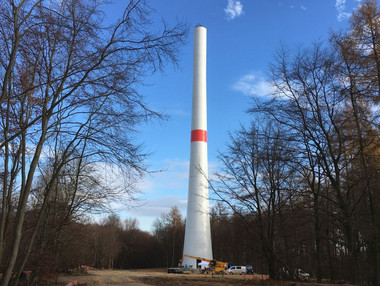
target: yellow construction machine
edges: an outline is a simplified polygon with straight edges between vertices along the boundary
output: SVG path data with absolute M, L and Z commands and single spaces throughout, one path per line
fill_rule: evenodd
M 228 272 L 226 271 L 228 264 L 229 263 L 225 262 L 218 261 L 214 259 L 210 259 L 199 257 L 184 254 L 181 260 L 180 259 L 181 266 L 185 257 L 196 259 L 198 264 L 198 261 L 204 261 L 209 262 L 209 265 L 201 272 L 207 274 L 213 274 L 211 275 L 218 274 L 223 274 L 221 275 L 227 274 L 228 276 Z

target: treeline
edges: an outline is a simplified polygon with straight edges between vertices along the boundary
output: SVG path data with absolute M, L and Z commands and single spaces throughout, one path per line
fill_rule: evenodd
M 153 232 L 140 231 L 138 220 L 134 219 L 121 220 L 117 215 L 111 215 L 99 222 L 72 221 L 63 226 L 59 220 L 47 222 L 46 226 L 37 237 L 34 249 L 24 267 L 25 270 L 30 270 L 34 273 L 38 273 L 38 283 L 44 283 L 45 279 L 49 279 L 60 273 L 80 270 L 83 266 L 87 266 L 98 269 L 126 269 L 159 268 L 177 266 L 182 254 L 184 235 L 184 220 L 178 208 L 174 207 L 169 212 L 164 214 L 154 222 Z M 34 223 L 31 213 L 25 222 L 32 227 Z M 30 240 L 29 234 L 25 232 L 24 236 L 26 241 Z M 20 250 L 23 254 L 26 246 L 22 244 Z
M 174 207 L 171 212 L 158 220 L 153 234 L 140 230 L 137 221 L 133 219 L 127 219 L 123 221 L 116 215 L 111 215 L 97 223 L 84 220 L 72 220 L 62 223 L 57 214 L 49 218 L 39 230 L 34 240 L 33 247 L 28 256 L 27 262 L 21 259 L 16 262 L 16 267 L 23 263 L 23 270 L 32 272 L 28 284 L 35 284 L 44 285 L 56 278 L 58 274 L 81 271 L 85 265 L 97 269 L 133 269 L 167 267 L 173 264 L 177 265 L 182 253 L 184 229 L 184 223 L 178 210 Z M 27 253 L 30 240 L 36 223 L 36 211 L 27 212 L 26 225 L 19 251 L 23 254 Z M 11 249 L 5 249 L 4 255 L 8 256 Z M 178 220 L 173 223 L 172 219 Z
M 132 269 L 177 267 L 183 255 L 183 249 L 185 225 L 185 220 L 177 207 L 173 206 L 168 213 L 164 213 L 155 221 L 151 232 L 143 231 L 139 228 L 139 222 L 135 219 L 127 219 L 123 220 L 115 214 L 110 215 L 99 222 L 92 222 L 84 220 L 75 221 L 73 220 L 64 224 L 58 219 L 46 221 L 45 226 L 37 236 L 34 249 L 30 254 L 24 268 L 38 274 L 39 284 L 61 273 L 77 271 L 86 266 L 98 269 Z M 240 216 L 229 212 L 227 207 L 218 203 L 212 209 L 210 216 L 212 232 L 213 251 L 215 259 L 241 264 L 253 264 L 258 271 L 266 271 L 263 259 L 255 249 L 257 248 L 246 231 L 246 225 Z M 35 222 L 33 213 L 29 213 L 25 223 L 32 228 Z M 21 244 L 20 252 L 25 253 L 27 245 Z M 30 233 L 24 233 L 25 242 L 30 239 Z

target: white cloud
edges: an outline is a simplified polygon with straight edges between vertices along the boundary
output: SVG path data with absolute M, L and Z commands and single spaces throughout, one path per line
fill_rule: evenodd
M 245 94 L 246 95 L 252 95 L 264 97 L 273 95 L 273 88 L 270 82 L 266 80 L 264 76 L 259 72 L 253 72 L 243 76 L 234 84 L 233 84 L 232 88 Z
M 171 159 L 166 159 L 161 162 L 162 164 L 162 170 L 153 173 L 144 177 L 138 184 L 138 189 L 143 193 L 149 193 L 156 192 L 163 189 L 165 193 L 172 192 L 178 192 L 178 190 L 187 190 L 187 184 L 189 173 L 189 160 Z
M 164 213 L 168 213 L 173 206 L 177 206 L 185 217 L 187 202 L 185 198 L 178 196 L 161 196 L 163 197 L 149 199 L 145 200 L 140 206 L 126 209 L 125 207 L 119 209 L 139 218 L 144 217 L 148 217 L 154 220 L 159 217 Z
M 228 2 L 227 6 L 224 10 L 226 14 L 228 19 L 231 20 L 243 14 L 243 6 L 240 1 L 236 0 L 228 0 Z
M 146 176 L 137 184 L 137 188 L 142 192 L 137 201 L 134 205 L 119 205 L 114 208 L 121 216 L 122 218 L 129 217 L 137 218 L 140 224 L 140 229 L 149 231 L 152 230 L 153 222 L 164 213 L 168 213 L 173 206 L 177 206 L 180 210 L 184 218 L 186 214 L 187 196 L 188 181 L 189 173 L 189 160 L 173 159 L 166 159 L 160 163 L 162 163 L 162 171 L 157 172 Z
M 189 173 L 189 160 L 171 159 L 167 159 L 163 161 L 165 170 L 165 171 L 154 174 L 145 178 L 145 182 L 140 183 L 142 194 L 139 201 L 134 205 L 128 205 L 128 206 L 120 204 L 114 206 L 114 210 L 118 212 L 122 219 L 129 217 L 135 218 L 139 221 L 140 229 L 148 231 L 152 230 L 154 221 L 164 213 L 168 213 L 173 206 L 177 206 L 181 212 L 184 219 L 186 215 Z M 209 178 L 214 179 L 214 173 L 217 165 L 214 161 L 209 161 Z M 212 201 L 210 201 L 210 207 L 212 207 Z
M 154 223 L 162 214 L 170 212 L 170 209 L 175 206 L 177 206 L 181 212 L 183 219 L 186 215 L 187 200 L 179 196 L 163 196 L 159 198 L 153 198 L 142 201 L 138 204 L 134 205 L 126 205 L 113 203 L 111 206 L 114 212 L 118 214 L 122 221 L 128 218 L 137 219 L 138 223 L 140 229 L 144 231 L 152 231 Z M 95 221 L 100 222 L 106 217 L 108 216 L 108 213 L 92 217 Z
M 165 110 L 165 114 L 169 114 L 169 116 L 176 116 L 187 117 L 189 116 L 189 112 L 179 109 L 168 109 L 170 110 Z
M 347 0 L 336 0 L 336 5 L 335 3 L 336 7 L 342 7 L 342 5 L 344 9 L 346 1 Z
M 346 7 L 346 0 L 336 0 L 335 6 L 336 8 L 338 13 L 337 18 L 339 22 L 340 22 L 350 17 L 351 13 L 349 13 L 345 11 Z
M 337 16 L 337 20 L 340 22 L 347 19 L 352 15 L 351 11 L 357 9 L 363 1 L 361 0 L 349 0 L 351 1 L 343 0 L 336 0 L 335 5 L 336 9 L 338 13 Z M 348 5 L 351 8 L 347 8 Z

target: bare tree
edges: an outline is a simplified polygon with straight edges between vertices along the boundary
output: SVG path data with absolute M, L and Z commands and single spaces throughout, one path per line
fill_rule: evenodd
M 333 202 L 334 207 L 332 211 L 338 215 L 336 223 L 344 235 L 344 247 L 347 251 L 347 268 L 346 277 L 354 282 L 363 279 L 362 270 L 359 264 L 361 254 L 360 249 L 361 241 L 360 236 L 364 233 L 359 219 L 364 199 L 369 193 L 369 173 L 365 166 L 366 157 L 372 156 L 378 137 L 376 118 L 371 111 L 372 93 L 376 80 L 370 79 L 369 74 L 373 74 L 375 64 L 370 67 L 371 72 L 365 71 L 368 67 L 355 52 L 348 49 L 360 45 L 361 48 L 368 45 L 363 42 L 353 45 L 354 37 L 333 36 L 334 45 L 324 47 L 320 44 L 315 44 L 313 48 L 300 50 L 293 54 L 285 48 L 280 50 L 272 67 L 272 75 L 276 98 L 265 104 L 259 104 L 252 112 L 264 112 L 288 129 L 287 138 L 296 142 L 299 150 L 294 159 L 298 164 L 297 169 L 307 183 L 313 200 L 315 227 L 315 238 L 317 247 L 316 260 L 320 262 L 321 230 L 324 222 L 321 221 L 321 201 L 326 200 Z M 372 50 L 367 50 L 367 54 L 361 54 L 361 58 L 372 57 Z M 326 186 L 333 190 L 322 195 L 321 190 Z M 320 266 L 319 265 L 318 280 L 322 278 Z M 322 211 L 331 214 L 331 210 L 326 209 Z M 361 165 L 362 172 L 355 171 Z M 359 11 L 366 9 L 364 4 Z
M 315 266 L 318 282 L 328 275 L 332 279 L 344 279 L 354 282 L 365 281 L 374 285 L 379 285 L 379 219 L 378 206 L 379 138 L 378 102 L 379 88 L 379 38 L 379 8 L 376 1 L 364 1 L 353 14 L 347 31 L 333 34 L 328 44 L 316 43 L 312 47 L 293 51 L 284 47 L 280 48 L 271 67 L 273 91 L 267 100 L 256 100 L 248 112 L 254 117 L 250 128 L 244 128 L 231 137 L 227 150 L 220 155 L 224 170 L 218 173 L 219 185 L 213 185 L 218 197 L 245 221 L 249 229 L 255 229 L 260 236 L 255 238 L 262 246 L 267 260 L 269 273 L 272 278 L 276 277 L 276 271 L 285 266 L 292 270 L 302 261 L 303 265 Z M 257 123 L 270 122 L 266 126 Z
M 178 47 L 185 40 L 186 28 L 180 24 L 170 28 L 165 25 L 162 33 L 150 33 L 149 19 L 150 9 L 145 1 L 129 1 L 120 20 L 110 27 L 105 26 L 100 12 L 103 4 L 98 1 L 63 1 L 51 2 L 26 0 L 16 3 L 11 0 L 2 3 L 0 27 L 2 40 L 0 44 L 6 52 L 1 56 L 1 148 L 4 170 L 2 188 L 3 193 L 0 232 L 0 248 L 4 250 L 5 244 L 10 250 L 9 257 L 0 257 L 5 270 L 1 285 L 8 285 L 18 255 L 26 209 L 39 167 L 55 155 L 53 173 L 46 185 L 45 195 L 49 196 L 51 188 L 67 162 L 75 158 L 89 162 L 117 165 L 126 177 L 132 178 L 143 174 L 146 169 L 142 163 L 146 155 L 141 146 L 135 144 L 133 138 L 136 126 L 147 119 L 160 116 L 145 105 L 142 97 L 135 88 L 144 76 L 162 68 L 167 59 L 176 64 Z M 18 195 L 13 236 L 7 245 L 6 234 L 7 217 L 11 210 L 10 199 L 14 193 Z
M 380 234 L 378 209 L 376 196 L 378 183 L 375 174 L 378 169 L 376 159 L 379 146 L 378 121 L 378 115 L 373 110 L 378 107 L 380 90 L 380 11 L 376 1 L 365 1 L 350 19 L 350 29 L 345 33 L 335 33 L 332 37 L 332 42 L 337 52 L 338 66 L 337 70 L 341 79 L 340 83 L 342 94 L 346 96 L 348 108 L 345 113 L 349 120 L 346 128 L 350 135 L 351 148 L 350 152 L 357 154 L 357 161 L 355 171 L 359 188 L 366 198 L 366 209 L 370 210 L 366 217 L 370 217 L 371 225 L 367 227 L 372 231 L 361 231 L 369 243 L 369 255 L 372 262 L 370 275 L 374 285 L 380 284 L 380 247 L 379 240 Z
M 230 212 L 226 205 L 222 204 L 219 200 L 212 208 L 210 214 L 210 219 L 212 240 L 213 250 L 213 255 L 222 261 L 229 261 L 233 260 L 232 254 L 237 252 L 234 246 L 238 245 L 233 241 L 233 228 L 231 224 Z
M 278 215 L 288 199 L 288 193 L 293 174 L 288 158 L 290 154 L 287 150 L 287 143 L 282 138 L 281 131 L 275 123 L 266 120 L 266 124 L 252 123 L 250 130 L 244 128 L 231 137 L 227 152 L 219 154 L 224 168 L 217 175 L 218 180 L 213 183 L 213 190 L 219 199 L 227 204 L 245 221 L 252 236 L 258 241 L 267 264 L 271 279 L 277 278 L 277 263 L 284 264 L 275 251 L 275 239 L 279 227 Z
M 182 257 L 185 225 L 181 214 L 179 210 L 176 206 L 173 206 L 168 213 L 163 213 L 159 219 L 158 217 L 154 223 L 154 228 L 153 233 L 156 239 L 160 243 L 163 259 L 162 264 L 166 266 L 176 267 L 179 261 Z

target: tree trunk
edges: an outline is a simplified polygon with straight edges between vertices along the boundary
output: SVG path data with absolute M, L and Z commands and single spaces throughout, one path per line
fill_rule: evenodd
M 7 266 L 0 284 L 0 286 L 6 286 L 10 281 L 18 253 L 22 234 L 22 229 L 26 210 L 26 206 L 29 195 L 32 185 L 34 175 L 42 149 L 45 138 L 46 131 L 47 125 L 47 120 L 43 124 L 42 133 L 33 158 L 32 162 L 31 162 L 25 186 L 22 189 L 20 193 L 19 204 L 17 210 L 16 218 L 15 223 L 15 229 L 13 239 L 13 243 L 11 249 L 11 254 Z M 25 169 L 25 159 L 23 159 L 24 167 Z M 24 144 L 26 144 L 25 141 L 24 139 Z

